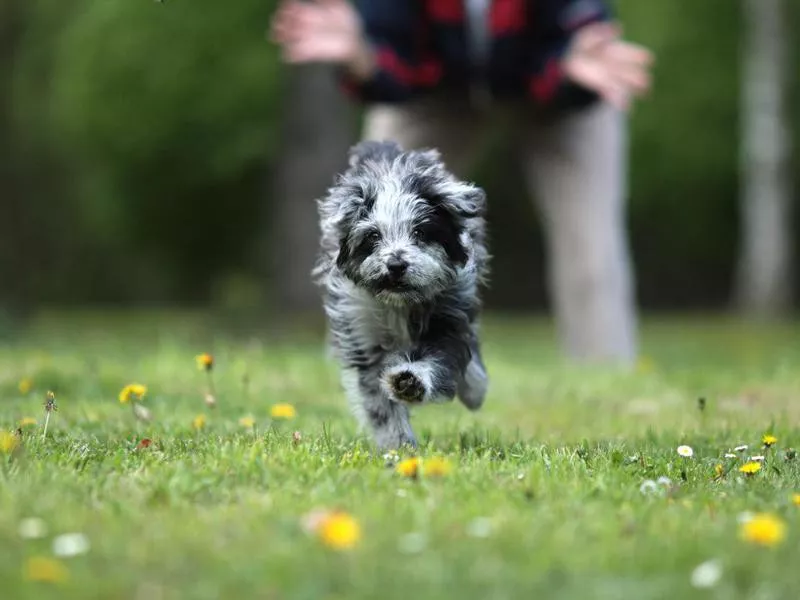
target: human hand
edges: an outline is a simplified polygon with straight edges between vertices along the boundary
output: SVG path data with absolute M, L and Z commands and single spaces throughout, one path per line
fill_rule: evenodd
M 271 38 L 282 47 L 284 60 L 290 63 L 323 62 L 344 64 L 358 73 L 369 69 L 369 52 L 363 40 L 361 22 L 357 12 L 347 0 L 285 0 L 280 5 L 271 23 Z
M 627 110 L 632 96 L 639 96 L 647 92 L 650 86 L 650 77 L 648 69 L 652 63 L 654 57 L 646 48 L 620 40 L 620 27 L 615 24 L 602 22 L 589 24 L 581 28 L 575 35 L 571 46 L 562 61 L 562 70 L 570 80 L 596 92 L 604 99 L 621 110 Z

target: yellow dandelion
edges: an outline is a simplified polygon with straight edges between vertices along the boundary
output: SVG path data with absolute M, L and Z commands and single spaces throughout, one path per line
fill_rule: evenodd
M 18 389 L 21 394 L 26 395 L 30 392 L 33 386 L 33 382 L 31 378 L 25 378 L 21 379 L 18 385 Z
M 284 403 L 280 404 L 276 404 L 271 407 L 271 417 L 274 419 L 290 419 L 296 417 L 296 412 L 294 407 L 291 404 Z
M 752 461 L 744 464 L 740 468 L 739 466 L 739 471 L 747 475 L 753 475 L 758 472 L 761 468 L 761 463 Z
M 317 532 L 323 543 L 329 547 L 339 550 L 344 550 L 352 548 L 357 544 L 361 536 L 361 531 L 358 522 L 349 514 L 339 511 L 335 511 L 324 516 L 318 526 Z
M 126 385 L 121 391 L 119 395 L 119 401 L 124 404 L 129 402 L 132 400 L 141 401 L 147 390 L 146 386 L 134 383 Z
M 203 414 L 199 414 L 193 419 L 192 424 L 193 428 L 197 429 L 201 429 L 205 426 L 206 422 L 206 416 Z
M 775 444 L 778 440 L 774 435 L 769 434 L 765 434 L 762 438 L 762 442 L 765 447 L 768 448 Z
M 396 472 L 406 477 L 414 478 L 418 475 L 420 464 L 420 460 L 417 456 L 402 460 L 395 467 Z
M 436 477 L 445 476 L 451 472 L 452 466 L 448 460 L 442 457 L 432 457 L 424 461 L 423 466 L 423 472 L 426 477 Z
M 724 469 L 722 465 L 721 464 L 717 464 L 716 466 L 715 464 L 715 474 L 717 477 L 721 477 L 723 475 Z
M 255 423 L 255 419 L 251 416 L 246 416 L 239 419 L 239 424 L 243 427 L 247 428 L 251 428 L 254 427 Z
M 35 425 L 37 424 L 37 420 L 35 418 L 31 417 L 24 417 L 18 423 L 19 427 L 23 427 L 28 426 Z
M 773 546 L 780 543 L 785 538 L 786 530 L 786 524 L 774 515 L 762 513 L 754 515 L 749 519 L 745 520 L 740 526 L 740 534 L 743 539 L 748 542 L 764 546 Z
M 203 353 L 196 356 L 195 358 L 198 369 L 208 371 L 212 370 L 214 363 L 214 359 L 212 355 L 208 353 Z
M 800 493 L 796 493 L 792 495 L 792 503 L 796 506 L 800 507 Z
M 69 577 L 69 573 L 66 567 L 59 561 L 43 556 L 33 556 L 26 561 L 23 572 L 25 580 L 52 583 L 60 583 L 66 581 Z
M 0 453 L 5 454 L 10 454 L 16 449 L 19 444 L 19 438 L 14 434 L 8 431 L 0 431 Z

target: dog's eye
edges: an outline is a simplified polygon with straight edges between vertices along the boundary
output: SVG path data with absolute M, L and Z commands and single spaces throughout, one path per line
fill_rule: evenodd
M 364 240 L 371 243 L 375 243 L 380 240 L 380 233 L 376 230 L 372 230 L 365 235 Z
M 429 237 L 427 228 L 423 225 L 419 225 L 413 229 L 412 234 L 415 240 L 422 241 L 426 241 Z

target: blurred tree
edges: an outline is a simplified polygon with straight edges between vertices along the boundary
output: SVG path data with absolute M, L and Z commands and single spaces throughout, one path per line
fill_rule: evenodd
M 297 65 L 287 70 L 281 123 L 280 150 L 276 164 L 272 197 L 268 213 L 273 220 L 268 230 L 271 243 L 268 254 L 272 272 L 271 285 L 273 298 L 283 311 L 305 311 L 320 307 L 319 294 L 311 279 L 311 272 L 317 253 L 319 232 L 316 199 L 321 197 L 332 183 L 337 172 L 345 167 L 348 147 L 352 144 L 356 133 L 351 116 L 352 108 L 339 90 L 330 65 Z
M 744 26 L 742 49 L 743 73 L 741 97 L 741 218 L 741 243 L 736 288 L 736 299 L 743 313 L 753 316 L 778 316 L 788 311 L 792 302 L 794 268 L 792 262 L 793 243 L 791 214 L 792 188 L 790 163 L 791 149 L 791 126 L 787 106 L 790 67 L 789 38 L 787 28 L 788 12 L 784 0 L 743 0 Z

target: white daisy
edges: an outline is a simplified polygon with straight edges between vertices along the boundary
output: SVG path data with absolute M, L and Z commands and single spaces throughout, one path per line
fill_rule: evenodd
M 748 459 L 750 461 L 758 462 L 762 462 L 765 460 L 765 456 L 761 455 L 757 456 L 753 456 Z
M 57 536 L 53 541 L 52 548 L 55 555 L 61 557 L 70 557 L 84 554 L 89 551 L 90 545 L 88 537 L 81 533 L 68 533 Z
M 732 453 L 727 453 L 723 456 L 728 459 L 737 458 L 737 455 Z
M 693 450 L 690 446 L 686 445 L 682 445 L 677 448 L 678 454 L 683 457 L 688 458 L 693 457 Z
M 657 483 L 668 487 L 672 485 L 672 480 L 668 477 L 664 476 L 660 476 L 657 480 Z
M 721 578 L 722 574 L 722 563 L 717 559 L 713 559 L 702 563 L 693 570 L 690 580 L 693 587 L 698 588 L 710 588 L 715 586 Z
M 748 445 L 741 445 L 736 447 L 733 449 L 737 452 L 743 452 L 748 449 Z

